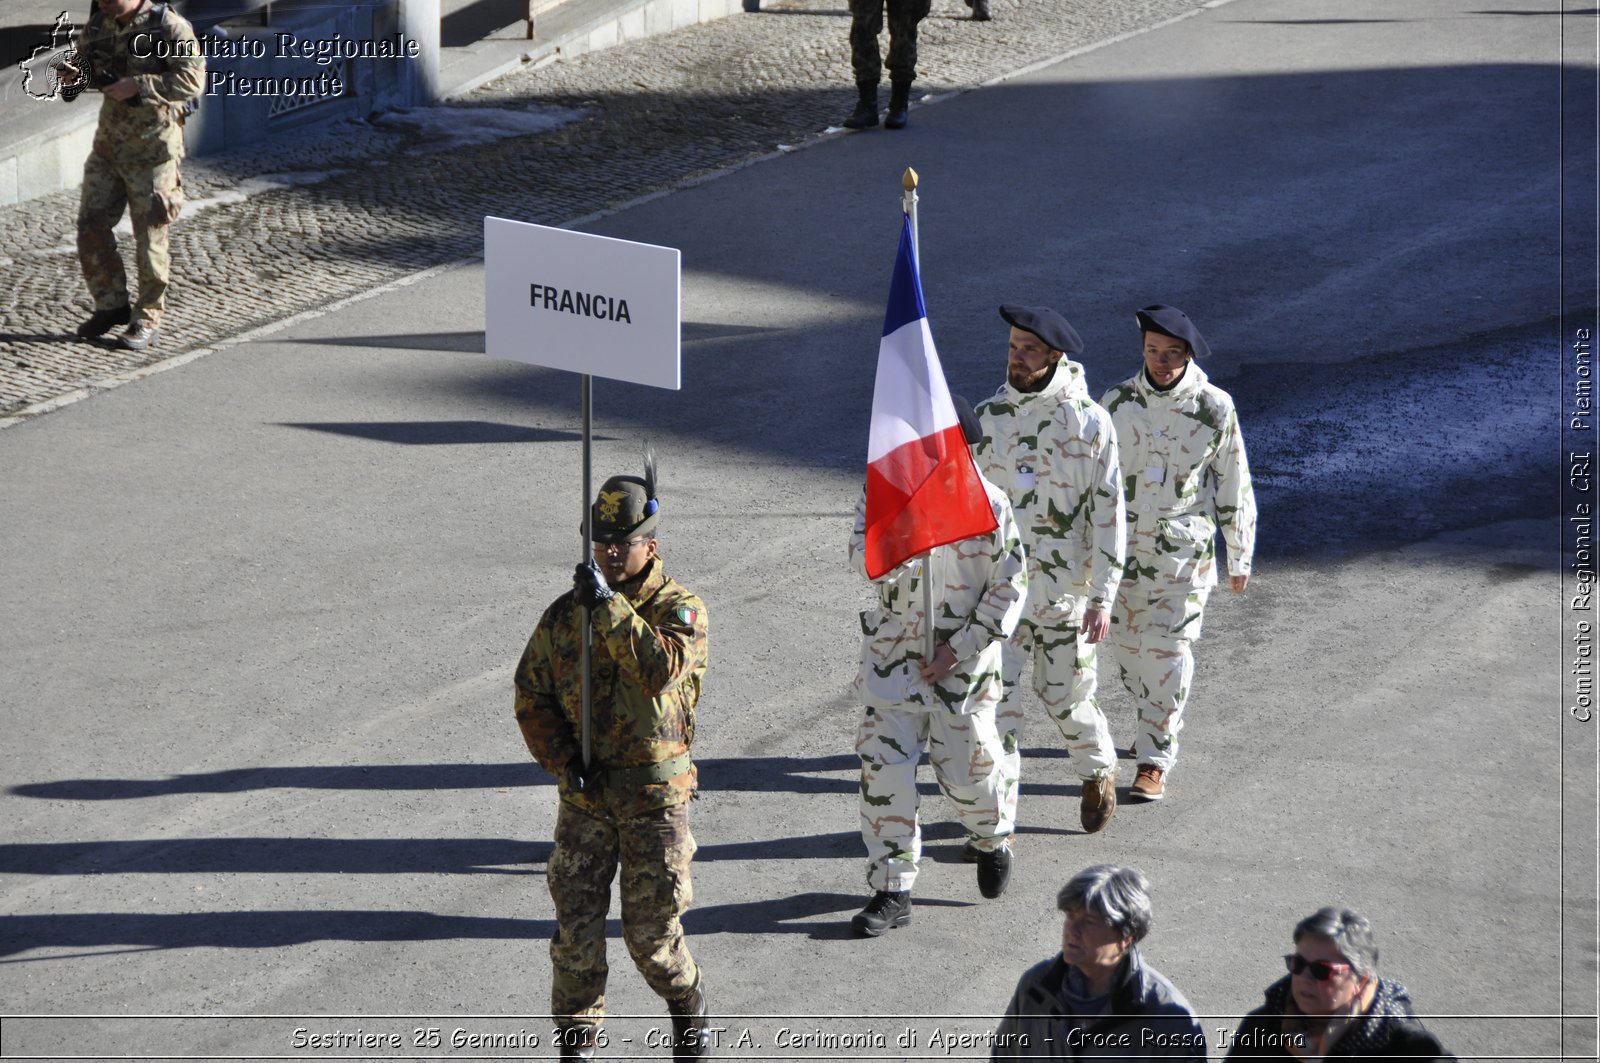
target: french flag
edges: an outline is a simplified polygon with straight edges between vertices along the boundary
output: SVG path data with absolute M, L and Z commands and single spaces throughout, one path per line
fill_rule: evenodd
M 910 216 L 905 214 L 880 345 L 870 428 L 866 485 L 865 569 L 875 580 L 906 560 L 936 547 L 993 531 L 998 526 L 959 423 L 930 332 L 913 245 Z

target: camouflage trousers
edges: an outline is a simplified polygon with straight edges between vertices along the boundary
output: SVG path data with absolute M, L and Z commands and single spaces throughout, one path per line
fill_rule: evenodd
M 925 745 L 940 789 L 955 806 L 961 823 L 978 849 L 988 851 L 1000 847 L 1012 833 L 1013 822 L 1003 799 L 1003 760 L 992 709 L 963 714 L 940 711 L 913 711 L 867 707 L 859 728 L 856 748 L 861 760 L 860 803 L 862 837 L 868 852 L 867 880 L 873 890 L 901 891 L 913 888 L 921 855 L 921 836 L 916 771 Z
M 1195 671 L 1192 642 L 1200 637 L 1204 607 L 1210 591 L 1205 590 L 1154 598 L 1119 593 L 1112 619 L 1111 635 L 1123 684 L 1136 703 L 1140 731 L 1133 747 L 1136 762 L 1169 771 L 1176 762 L 1179 748 L 1178 738 Z
M 1072 769 L 1082 779 L 1094 779 L 1116 770 L 1116 752 L 1107 721 L 1097 702 L 1097 645 L 1081 642 L 1080 629 L 1085 603 L 1080 604 L 1070 625 L 1045 626 L 1025 616 L 1004 648 L 1003 667 L 1005 694 L 996 716 L 1010 775 L 1021 778 L 1021 734 L 1024 717 L 1024 691 L 1020 679 L 1025 665 L 1032 659 L 1032 689 L 1064 738 Z M 1015 814 L 1018 786 L 1009 793 L 1012 818 Z
M 552 966 L 551 1015 L 558 1026 L 599 1024 L 604 1014 L 604 994 L 608 971 L 605 936 L 612 881 L 620 865 L 621 934 L 633 961 L 653 991 L 669 1001 L 682 998 L 696 985 L 699 971 L 687 948 L 680 918 L 692 902 L 690 863 L 697 846 L 689 830 L 686 801 L 616 822 L 591 816 L 564 801 L 559 804 L 554 850 L 547 865 L 547 881 L 559 924 L 550 944 Z
M 136 299 L 132 301 L 133 319 L 159 325 L 169 283 L 169 229 L 184 201 L 178 160 L 120 164 L 110 153 L 92 150 L 85 165 L 77 224 L 77 247 L 82 270 L 97 311 L 130 305 L 126 274 L 113 230 L 126 208 L 130 215 L 134 236 L 138 286 Z
M 917 57 L 918 24 L 929 12 L 932 0 L 850 0 L 851 24 L 849 35 L 854 75 L 858 86 L 873 88 L 880 83 L 883 67 L 887 65 L 891 82 L 909 84 L 914 80 Z M 889 44 L 886 64 L 880 57 L 879 36 L 883 28 L 885 6 L 888 12 Z

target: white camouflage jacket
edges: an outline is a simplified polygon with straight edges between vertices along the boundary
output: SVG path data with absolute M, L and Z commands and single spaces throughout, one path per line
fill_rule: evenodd
M 1190 360 L 1182 379 L 1168 392 L 1154 390 L 1143 371 L 1107 392 L 1102 401 L 1115 424 L 1123 461 L 1128 530 L 1128 559 L 1124 590 L 1156 597 L 1209 589 L 1218 583 L 1214 536 L 1220 523 L 1226 541 L 1230 575 L 1249 575 L 1255 543 L 1256 507 L 1244 444 L 1232 397 L 1212 384 L 1198 364 Z
M 855 683 L 856 694 L 868 707 L 910 710 L 945 710 L 962 715 L 996 707 L 1002 696 L 1001 646 L 1014 632 L 1024 606 L 1027 578 L 1023 547 L 1009 501 L 996 486 L 983 481 L 998 526 L 992 533 L 933 549 L 930 559 L 911 559 L 874 581 L 877 606 L 861 614 L 863 640 L 861 668 Z M 922 580 L 926 564 L 932 568 L 936 642 L 948 643 L 959 662 L 951 674 L 932 687 L 919 675 L 925 652 Z M 865 494 L 856 509 L 849 556 L 857 572 L 865 578 Z
M 976 408 L 985 435 L 973 452 L 983 475 L 1004 490 L 1013 503 L 1027 552 L 1031 620 L 1048 625 L 1070 620 L 1083 598 L 1109 604 L 1122 577 L 1125 529 L 1117 434 L 1108 413 L 1090 399 L 1082 365 L 1063 358 L 1043 390 L 1032 394 L 1019 391 L 1008 382 Z

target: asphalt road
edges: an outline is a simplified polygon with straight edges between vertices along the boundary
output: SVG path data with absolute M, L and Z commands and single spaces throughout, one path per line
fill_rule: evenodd
M 1293 922 L 1326 902 L 1359 908 L 1378 928 L 1385 974 L 1401 979 L 1446 1045 L 1464 1056 L 1594 1057 L 1595 732 L 1564 711 L 1561 309 L 1582 310 L 1593 223 L 1560 160 L 1594 117 L 1571 22 L 1593 20 L 1544 2 L 1239 0 L 915 113 L 910 131 L 842 136 L 596 221 L 590 230 L 683 249 L 684 389 L 596 383 L 596 471 L 633 471 L 644 439 L 661 452 L 666 562 L 708 602 L 714 654 L 696 749 L 702 772 L 691 940 L 736 1053 L 759 1058 L 946 1057 L 942 1035 L 990 1030 L 1021 971 L 1059 946 L 1055 890 L 1086 864 L 1132 863 L 1152 878 L 1157 924 L 1143 949 L 1207 1017 L 1214 1048 L 1280 973 Z M 528 762 L 510 715 L 510 668 L 580 547 L 577 379 L 482 357 L 482 267 L 451 268 L 0 433 L 5 651 L 0 999 L 11 1019 L 0 1030 L 4 1054 L 309 1057 L 334 1032 L 401 1038 L 406 1050 L 336 1048 L 325 1055 L 549 1056 L 547 1048 L 451 1048 L 451 1035 L 544 1031 L 552 916 L 543 878 L 555 805 L 550 780 Z M 950 811 L 926 784 L 930 843 L 912 926 L 875 941 L 851 940 L 846 923 L 865 898 L 853 771 L 855 615 L 868 595 L 843 563 L 849 513 L 861 480 L 874 363 L 906 165 L 922 173 L 921 242 L 930 319 L 953 390 L 982 397 L 1003 375 L 1002 301 L 1054 303 L 1083 333 L 1096 394 L 1135 370 L 1134 308 L 1158 300 L 1187 308 L 1217 351 L 1206 371 L 1237 398 L 1262 507 L 1258 569 L 1245 596 L 1212 599 L 1181 764 L 1163 804 L 1123 808 L 1103 835 L 1077 831 L 1077 788 L 1049 724 L 1030 718 L 1017 872 L 1004 899 L 980 899 Z M 645 1042 L 663 1011 L 613 939 L 611 994 L 615 1058 L 664 1056 Z M 868 1047 L 848 1051 L 779 1044 L 781 1029 L 857 1034 Z M 1132 706 L 1106 668 L 1102 688 L 1120 745 L 1132 737 Z

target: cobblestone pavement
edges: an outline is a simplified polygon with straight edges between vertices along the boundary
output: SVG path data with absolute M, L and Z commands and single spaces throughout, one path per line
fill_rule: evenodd
M 845 0 L 768 0 L 759 14 L 744 14 L 508 75 L 452 103 L 479 108 L 565 108 L 581 112 L 576 120 L 550 131 L 445 151 L 426 134 L 349 121 L 259 150 L 189 160 L 184 166 L 189 198 L 215 204 L 179 222 L 173 232 L 173 281 L 160 348 L 136 354 L 79 341 L 70 332 L 90 308 L 74 252 L 76 191 L 0 209 L 0 424 L 53 407 L 60 398 L 115 385 L 134 371 L 435 266 L 481 253 L 484 214 L 558 225 L 817 138 L 846 115 L 854 101 Z M 937 0 L 920 33 L 918 97 L 970 88 L 1025 67 L 1196 9 L 1194 0 L 993 0 L 994 22 L 972 23 L 961 0 Z

